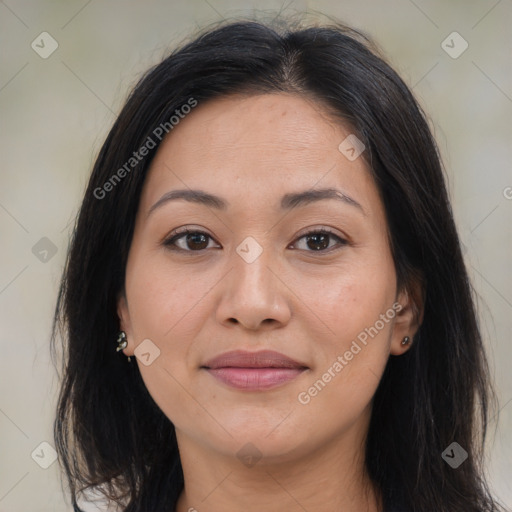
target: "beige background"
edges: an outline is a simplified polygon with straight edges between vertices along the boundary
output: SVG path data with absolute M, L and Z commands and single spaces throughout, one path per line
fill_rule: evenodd
M 320 11 L 370 33 L 377 41 L 427 110 L 445 162 L 456 219 L 476 291 L 480 297 L 479 310 L 496 381 L 500 412 L 490 431 L 488 469 L 494 490 L 504 503 L 512 508 L 512 350 L 512 228 L 512 124 L 512 0 L 428 0 L 262 1 L 207 0 L 169 1 L 6 0 L 0 3 L 1 74 L 0 79 L 1 138 L 0 203 L 0 512 L 70 511 L 63 497 L 57 463 L 44 470 L 30 457 L 48 464 L 50 449 L 39 444 L 44 441 L 51 443 L 57 379 L 49 358 L 49 329 L 72 221 L 79 205 L 93 160 L 128 92 L 143 70 L 162 59 L 169 48 L 197 28 L 219 19 L 253 14 L 254 10 L 274 12 Z M 44 60 L 30 46 L 44 30 L 58 42 L 58 49 Z M 440 45 L 455 30 L 470 46 L 455 60 Z M 31 248 L 46 236 L 57 249 L 56 255 L 45 255 Z M 462 41 L 454 42 L 456 51 Z

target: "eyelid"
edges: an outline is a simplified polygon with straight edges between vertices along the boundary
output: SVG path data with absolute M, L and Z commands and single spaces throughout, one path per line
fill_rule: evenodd
M 321 226 L 316 227 L 309 227 L 302 230 L 296 235 L 296 239 L 301 238 L 309 234 L 314 233 L 322 232 L 330 234 L 335 236 L 343 240 L 348 241 L 348 237 L 347 237 L 333 228 L 326 226 Z

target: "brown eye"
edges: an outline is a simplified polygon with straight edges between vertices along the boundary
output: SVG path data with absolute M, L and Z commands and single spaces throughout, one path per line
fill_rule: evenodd
M 209 239 L 213 240 L 208 234 L 201 231 L 196 231 L 187 229 L 176 234 L 164 242 L 164 245 L 174 250 L 181 250 L 191 252 L 201 251 L 208 248 Z M 180 240 L 181 245 L 176 244 Z
M 185 242 L 188 248 L 196 250 L 204 249 L 209 245 L 207 240 L 208 236 L 202 233 L 188 233 L 185 238 Z
M 306 239 L 306 244 L 307 249 L 302 249 L 311 252 L 330 252 L 325 250 L 328 249 L 336 246 L 336 245 L 341 246 L 346 245 L 347 241 L 337 235 L 326 229 L 311 231 L 301 236 L 298 240 Z M 333 246 L 330 246 L 330 241 L 335 238 L 338 242 Z M 298 244 L 294 244 L 295 246 Z
M 207 249 L 209 245 L 209 241 L 214 239 L 205 232 L 194 230 L 186 229 L 174 234 L 164 242 L 164 245 L 172 250 L 179 250 L 187 252 L 198 252 Z M 347 244 L 347 241 L 327 229 L 311 231 L 298 238 L 298 240 L 306 239 L 306 248 L 298 248 L 310 252 L 330 252 L 331 249 L 337 246 L 343 246 Z M 334 245 L 330 245 L 332 241 L 337 241 Z M 297 248 L 296 243 L 292 248 Z

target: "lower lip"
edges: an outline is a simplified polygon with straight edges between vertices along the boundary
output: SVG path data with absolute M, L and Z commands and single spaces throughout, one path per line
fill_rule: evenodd
M 305 369 L 303 368 L 244 368 L 224 367 L 226 368 L 206 369 L 210 374 L 227 385 L 238 389 L 251 390 L 263 390 L 273 388 L 284 384 L 298 377 Z

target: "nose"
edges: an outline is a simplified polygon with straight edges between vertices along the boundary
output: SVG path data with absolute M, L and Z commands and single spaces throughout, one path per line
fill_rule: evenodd
M 237 324 L 249 330 L 266 330 L 278 328 L 287 324 L 291 316 L 291 311 L 289 301 L 293 294 L 280 274 L 276 261 L 272 258 L 271 251 L 266 249 L 255 260 L 249 263 L 245 260 L 234 250 L 230 263 L 231 270 L 224 278 L 222 284 L 222 295 L 217 310 L 217 320 L 227 326 Z

